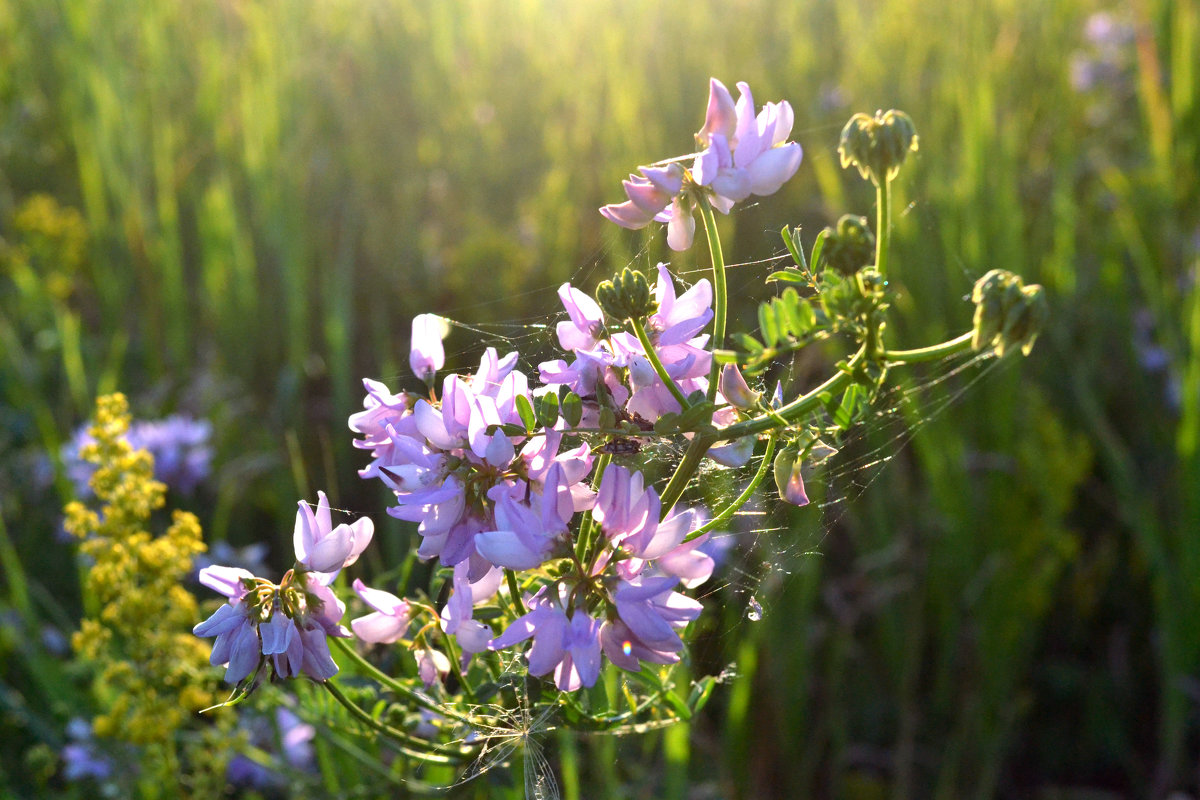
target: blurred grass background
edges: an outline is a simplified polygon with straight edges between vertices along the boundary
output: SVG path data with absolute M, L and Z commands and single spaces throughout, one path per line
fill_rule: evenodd
M 872 192 L 836 162 L 837 133 L 853 111 L 901 107 L 917 122 L 921 150 L 897 183 L 894 343 L 919 347 L 967 328 L 972 281 L 997 266 L 1048 287 L 1054 318 L 1029 360 L 999 368 L 928 424 L 833 525 L 797 514 L 799 541 L 820 541 L 818 557 L 788 547 L 758 591 L 765 618 L 705 643 L 702 656 L 717 666 L 737 658 L 738 675 L 691 727 L 630 740 L 563 740 L 555 751 L 566 797 L 1078 798 L 1200 796 L 1200 207 L 1198 193 L 1200 7 L 1192 0 L 1137 0 L 1112 6 L 1090 0 L 849 0 L 682 2 L 506 0 L 125 0 L 0 0 L 0 388 L 1 738 L 0 793 L 35 794 L 54 766 L 32 764 L 24 750 L 38 742 L 60 749 L 76 693 L 47 639 L 72 631 L 82 603 L 71 548 L 56 534 L 70 485 L 57 461 L 49 488 L 38 482 L 39 454 L 56 454 L 100 393 L 121 388 L 145 417 L 183 410 L 214 420 L 218 473 L 185 504 L 200 514 L 209 541 L 272 541 L 283 564 L 295 499 L 323 488 L 337 506 L 373 513 L 383 527 L 386 498 L 358 482 L 345 417 L 361 406 L 360 377 L 404 378 L 410 317 L 431 309 L 465 323 L 542 322 L 557 309 L 553 290 L 567 278 L 587 288 L 648 246 L 651 259 L 668 257 L 662 240 L 606 227 L 595 208 L 620 199 L 619 180 L 636 165 L 686 150 L 701 122 L 708 76 L 751 83 L 758 101 L 789 99 L 806 156 L 799 175 L 777 196 L 722 220 L 727 252 L 743 262 L 776 254 L 784 222 L 814 233 L 846 211 L 871 216 Z M 747 313 L 763 294 L 760 270 L 743 269 L 730 280 Z M 397 524 L 373 564 L 395 563 L 407 546 Z M 728 596 L 724 614 L 737 625 L 746 598 Z M 681 269 L 704 266 L 699 250 L 675 259 Z M 460 329 L 449 344 L 464 353 L 475 343 Z

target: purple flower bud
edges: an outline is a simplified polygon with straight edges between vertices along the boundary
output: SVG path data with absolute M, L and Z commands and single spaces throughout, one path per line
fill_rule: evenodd
M 721 371 L 718 388 L 725 400 L 735 407 L 742 409 L 750 409 L 756 406 L 760 398 L 761 394 L 750 389 L 742 374 L 736 364 L 731 363 L 724 366 Z
M 434 314 L 422 314 L 415 317 L 412 322 L 412 339 L 409 360 L 412 371 L 418 378 L 427 383 L 431 382 L 435 374 L 444 364 L 444 353 L 442 341 L 448 333 L 449 326 L 446 320 Z

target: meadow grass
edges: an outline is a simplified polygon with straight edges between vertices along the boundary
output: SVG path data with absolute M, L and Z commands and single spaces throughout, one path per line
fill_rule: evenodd
M 790 99 L 806 160 L 779 196 L 720 220 L 727 251 L 755 259 L 779 254 L 778 228 L 800 224 L 807 239 L 846 211 L 872 216 L 873 192 L 836 163 L 837 132 L 853 111 L 901 107 L 917 122 L 921 148 L 897 184 L 892 280 L 898 313 L 889 334 L 898 346 L 921 346 L 968 327 L 973 280 L 997 266 L 1047 286 L 1054 317 L 1029 361 L 999 366 L 932 421 L 923 408 L 897 408 L 917 437 L 831 518 L 792 517 L 798 545 L 782 547 L 759 585 L 766 617 L 747 627 L 738 580 L 713 592 L 740 633 L 716 635 L 702 657 L 739 671 L 689 733 L 562 745 L 564 796 L 681 797 L 708 781 L 732 796 L 1048 797 L 1060 785 L 1153 796 L 1187 784 L 1198 728 L 1192 686 L 1200 660 L 1200 293 L 1197 289 L 1200 11 L 1194 0 L 1141 0 L 1110 10 L 1132 30 L 1115 77 L 1083 91 L 1072 86 L 1072 60 L 1097 55 L 1084 35 L 1088 16 L 1106 7 L 1089 0 L 953 2 L 908 0 L 714 3 L 378 0 L 171 2 L 0 0 L 0 213 L 7 249 L 0 287 L 0 380 L 6 460 L 0 525 L 6 605 L 27 620 L 77 616 L 76 577 L 63 544 L 46 547 L 69 487 L 59 469 L 53 491 L 32 489 L 19 453 L 57 450 L 100 393 L 121 387 L 152 413 L 183 406 L 217 418 L 222 471 L 197 505 L 209 535 L 242 543 L 266 537 L 285 551 L 295 499 L 323 486 L 339 506 L 381 515 L 386 499 L 357 482 L 345 417 L 358 407 L 360 377 L 404 379 L 410 317 L 432 309 L 467 324 L 544 323 L 563 279 L 587 288 L 633 259 L 671 259 L 683 271 L 704 267 L 700 255 L 670 256 L 660 235 L 609 230 L 594 209 L 620 198 L 619 179 L 639 164 L 689 149 L 710 75 L 752 83 L 758 101 Z M 17 217 L 36 193 L 80 214 L 88 242 L 77 266 L 65 271 L 62 235 L 40 252 Z M 3 650 L 6 696 L 50 697 L 43 656 L 6 638 Z M 735 321 L 768 293 L 755 266 L 731 272 Z M 356 773 L 336 745 L 321 745 L 325 789 L 336 792 Z M 58 707 L 4 725 L 31 742 L 70 712 Z M 410 534 L 395 531 L 378 568 L 397 563 Z M 460 329 L 450 341 L 466 368 L 473 334 Z M 5 753 L 4 780 L 23 787 L 19 758 Z M 862 445 L 895 449 L 882 429 Z M 971 373 L 946 380 L 945 392 L 967 388 Z M 623 756 L 644 754 L 662 773 Z

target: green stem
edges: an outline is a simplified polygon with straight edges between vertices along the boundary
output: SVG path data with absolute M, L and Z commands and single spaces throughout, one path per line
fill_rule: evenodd
M 866 356 L 865 348 L 859 350 L 850 360 L 844 368 L 817 387 L 778 409 L 720 430 L 720 438 L 734 440 L 750 435 L 755 435 L 782 427 L 781 422 L 793 423 L 820 405 L 822 394 L 839 392 L 851 382 L 854 369 Z M 968 332 L 956 338 L 930 347 L 901 351 L 884 350 L 877 358 L 886 363 L 903 364 L 937 360 L 970 349 L 972 334 Z
M 714 518 L 690 533 L 682 541 L 688 542 L 725 523 L 743 506 L 749 501 L 771 468 L 774 453 L 777 441 L 777 434 L 771 434 L 759 468 L 742 493 Z
M 901 351 L 885 351 L 880 358 L 887 363 L 914 363 L 937 360 L 941 358 L 961 352 L 970 348 L 973 334 L 969 331 L 956 338 L 930 347 Z
M 522 600 L 519 588 L 514 571 L 506 568 L 504 571 L 507 585 L 509 589 L 510 595 L 518 616 L 524 616 L 527 612 Z
M 877 220 L 876 243 L 876 267 L 880 275 L 886 278 L 890 246 L 891 217 L 890 210 L 890 178 L 885 175 L 882 180 L 877 183 Z
M 715 433 L 695 433 L 682 459 L 661 495 L 661 510 L 660 519 L 665 519 L 675 503 L 680 497 L 695 473 L 705 455 L 712 445 L 718 438 Z M 722 434 L 729 429 L 723 429 Z M 719 438 L 728 438 L 723 435 Z
M 844 368 L 816 388 L 786 404 L 780 408 L 722 429 L 721 434 L 723 439 L 735 440 L 745 436 L 754 435 L 782 427 L 781 420 L 789 424 L 793 423 L 806 414 L 820 406 L 822 394 L 840 391 L 853 380 L 851 372 L 865 357 L 865 349 L 860 349 L 850 360 Z
M 588 565 L 588 575 L 601 548 L 592 548 L 593 533 L 596 527 L 592 516 L 588 514 L 583 517 L 580 527 L 576 551 L 577 560 Z M 605 472 L 612 458 L 611 454 L 602 453 L 596 461 L 591 480 L 592 489 L 598 492 Z
M 697 205 L 704 225 L 712 263 L 714 303 L 713 338 L 710 349 L 721 349 L 724 343 L 727 316 L 728 300 L 724 258 L 715 218 L 711 205 L 706 197 L 701 196 Z M 714 359 L 710 372 L 707 399 L 711 402 L 715 396 L 719 367 Z
M 339 638 L 331 638 L 335 645 L 361 669 L 370 677 L 393 692 L 403 696 L 418 706 L 427 710 L 472 726 L 478 726 L 480 721 L 456 711 L 425 696 L 383 672 L 357 652 L 346 640 Z
M 463 763 L 476 754 L 470 750 L 451 750 L 457 757 L 445 755 L 447 748 L 416 737 L 379 721 L 343 694 L 333 682 L 327 680 L 319 683 L 357 719 L 369 727 L 395 741 L 399 750 L 411 757 L 427 763 L 446 765 L 455 765 Z
M 680 406 L 680 411 L 685 411 L 690 407 L 688 401 L 673 379 L 667 372 L 650 340 L 640 319 L 630 317 L 629 321 L 633 330 L 644 350 L 648 360 L 661 380 L 666 386 Z

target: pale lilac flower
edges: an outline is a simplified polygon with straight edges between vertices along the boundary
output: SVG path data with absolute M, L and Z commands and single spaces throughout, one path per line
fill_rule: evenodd
M 698 616 L 702 609 L 701 604 L 673 590 L 679 582 L 674 576 L 640 576 L 630 581 L 622 581 L 614 591 L 613 597 L 619 616 L 631 632 L 648 648 L 662 652 L 677 652 L 682 649 L 682 642 L 677 632 Z
M 801 466 L 801 458 L 796 458 L 790 469 L 780 493 L 781 498 L 791 504 L 798 506 L 805 506 L 810 502 L 805 489 Z
M 802 149 L 798 143 L 786 141 L 793 126 L 793 110 L 788 102 L 768 103 L 755 117 L 753 99 L 749 86 L 742 81 L 737 84 L 741 94 L 735 108 L 727 89 L 715 77 L 710 83 L 710 103 L 705 125 L 697 135 L 698 142 L 706 148 L 695 160 L 692 173 L 698 185 L 710 187 L 716 196 L 714 207 L 726 214 L 734 202 L 746 199 L 752 194 L 762 196 L 773 194 L 796 173 L 802 158 Z
M 421 314 L 412 319 L 412 336 L 409 363 L 414 374 L 425 383 L 431 382 L 436 372 L 443 367 L 445 359 L 442 341 L 449 332 L 449 326 L 445 318 L 432 314 Z
M 545 587 L 526 602 L 529 612 L 516 620 L 499 636 L 489 642 L 488 649 L 495 650 L 509 647 L 533 637 L 533 644 L 528 653 L 528 668 L 530 675 L 541 676 L 554 670 L 556 686 L 563 692 L 594 685 L 599 675 L 601 647 L 599 639 L 600 623 L 577 607 L 570 618 L 562 607 L 567 589 L 560 584 L 558 597 L 551 599 Z
M 636 672 L 640 671 L 640 661 L 664 665 L 676 663 L 680 660 L 677 650 L 657 650 L 650 647 L 640 640 L 620 618 L 605 621 L 602 625 L 599 636 L 603 652 L 613 664 L 624 670 Z
M 336 528 L 332 526 L 329 503 L 324 492 L 318 491 L 318 501 L 316 513 L 306 501 L 300 501 L 293 536 L 296 560 L 310 571 L 321 576 L 320 581 L 326 585 L 330 584 L 341 569 L 354 563 L 369 543 L 373 535 L 373 521 L 368 517 L 363 517 L 350 524 L 340 524 Z
M 420 558 L 438 558 L 450 567 L 471 558 L 473 578 L 477 578 L 491 566 L 476 556 L 476 534 L 512 528 L 521 512 L 505 502 L 503 523 L 497 522 L 496 497 L 528 490 L 539 494 L 552 463 L 561 463 L 568 489 L 577 504 L 586 504 L 587 492 L 578 485 L 590 470 L 592 458 L 585 445 L 560 454 L 561 431 L 531 437 L 506 435 L 501 425 L 523 426 L 517 407 L 517 397 L 530 399 L 527 378 L 515 368 L 516 352 L 500 359 L 493 348 L 486 349 L 477 371 L 471 376 L 448 375 L 443 383 L 440 403 L 422 399 L 411 405 L 390 402 L 378 388 L 367 387 L 377 399 L 367 399 L 365 417 L 356 415 L 355 422 L 365 437 L 358 446 L 371 449 L 373 463 L 359 474 L 379 477 L 395 492 L 397 505 L 388 509 L 389 515 L 417 523 L 422 540 L 417 552 Z
M 684 184 L 685 170 L 679 163 L 671 163 L 662 167 L 648 166 L 639 167 L 640 175 L 631 175 L 629 180 L 622 182 L 629 199 L 623 203 L 606 205 L 599 210 L 606 219 L 628 229 L 640 229 L 655 221 L 668 224 L 668 246 L 677 251 L 687 250 L 694 241 L 695 225 L 691 201 L 680 194 Z
M 414 651 L 418 666 L 418 675 L 428 690 L 448 674 L 452 665 L 447 656 L 441 652 L 430 648 L 425 648 Z
M 367 587 L 360 579 L 356 579 L 352 587 L 358 595 L 374 612 L 351 621 L 351 629 L 358 638 L 369 643 L 393 643 L 404 637 L 411 621 L 411 612 L 408 602 L 384 591 Z
M 441 613 L 442 626 L 446 633 L 455 636 L 461 651 L 461 666 L 464 671 L 475 653 L 484 652 L 493 633 L 489 626 L 472 618 L 474 606 L 487 601 L 496 593 L 503 578 L 503 570 L 492 566 L 476 581 L 470 581 L 470 561 L 462 561 L 454 566 L 453 593 Z
M 318 582 L 315 575 L 290 571 L 279 587 L 243 571 L 224 567 L 210 567 L 201 571 L 200 578 L 203 584 L 229 597 L 229 601 L 207 619 L 194 627 L 193 634 L 203 637 L 216 637 L 210 659 L 213 665 L 227 664 L 225 681 L 238 684 L 256 672 L 265 659 L 269 659 L 278 677 L 296 677 L 303 673 L 319 681 L 332 677 L 338 670 L 329 653 L 326 636 L 346 637 L 350 634 L 338 623 L 346 608 L 328 587 Z
M 202 637 L 216 636 L 209 662 L 214 666 L 226 664 L 225 680 L 236 685 L 253 673 L 261 659 L 261 646 L 251 608 L 239 600 L 236 604 L 224 604 L 213 615 L 193 628 L 193 634 Z
M 647 319 L 647 333 L 655 352 L 666 371 L 685 396 L 693 392 L 707 390 L 711 354 L 705 347 L 709 337 L 695 335 L 711 321 L 712 288 L 706 278 L 701 280 L 677 298 L 673 281 L 666 264 L 659 264 L 655 295 L 658 310 Z M 610 339 L 618 366 L 628 367 L 631 393 L 624 409 L 653 422 L 665 413 L 681 411 L 679 403 L 651 365 L 639 339 L 623 330 L 613 335 Z
M 478 553 L 495 565 L 517 570 L 533 569 L 541 565 L 565 539 L 568 529 L 568 523 L 574 513 L 574 500 L 562 466 L 556 463 L 548 471 L 542 493 L 530 492 L 529 504 L 518 501 L 502 486 L 493 487 L 488 496 L 495 501 L 495 515 L 496 529 L 475 534 L 475 546 Z
M 704 537 L 685 543 L 683 538 L 697 527 L 698 514 L 689 509 L 675 511 L 659 522 L 661 503 L 653 488 L 644 486 L 643 475 L 618 465 L 610 465 L 604 474 L 596 503 L 592 513 L 614 550 L 620 550 L 622 557 L 615 562 L 615 573 L 624 580 L 630 580 L 643 572 L 652 561 L 658 571 L 683 578 L 690 587 L 706 581 L 712 570 L 712 560 L 695 552 Z M 603 570 L 609 563 L 608 553 L 597 562 L 597 570 Z
M 755 116 L 752 96 L 746 83 L 737 84 L 742 94 L 736 105 L 723 83 L 713 77 L 710 81 L 710 94 L 704 125 L 695 137 L 704 150 L 695 159 L 690 173 L 676 160 L 668 160 L 660 165 L 639 167 L 640 175 L 632 175 L 623 184 L 628 200 L 623 203 L 607 205 L 599 210 L 605 218 L 625 228 L 639 229 L 655 221 L 668 224 L 668 245 L 676 251 L 688 249 L 694 241 L 695 221 L 692 213 L 698 192 L 704 192 L 715 209 L 727 214 L 734 203 L 751 195 L 771 195 L 797 171 L 802 155 L 800 144 L 786 141 L 793 124 L 793 111 L 787 102 L 769 103 Z

